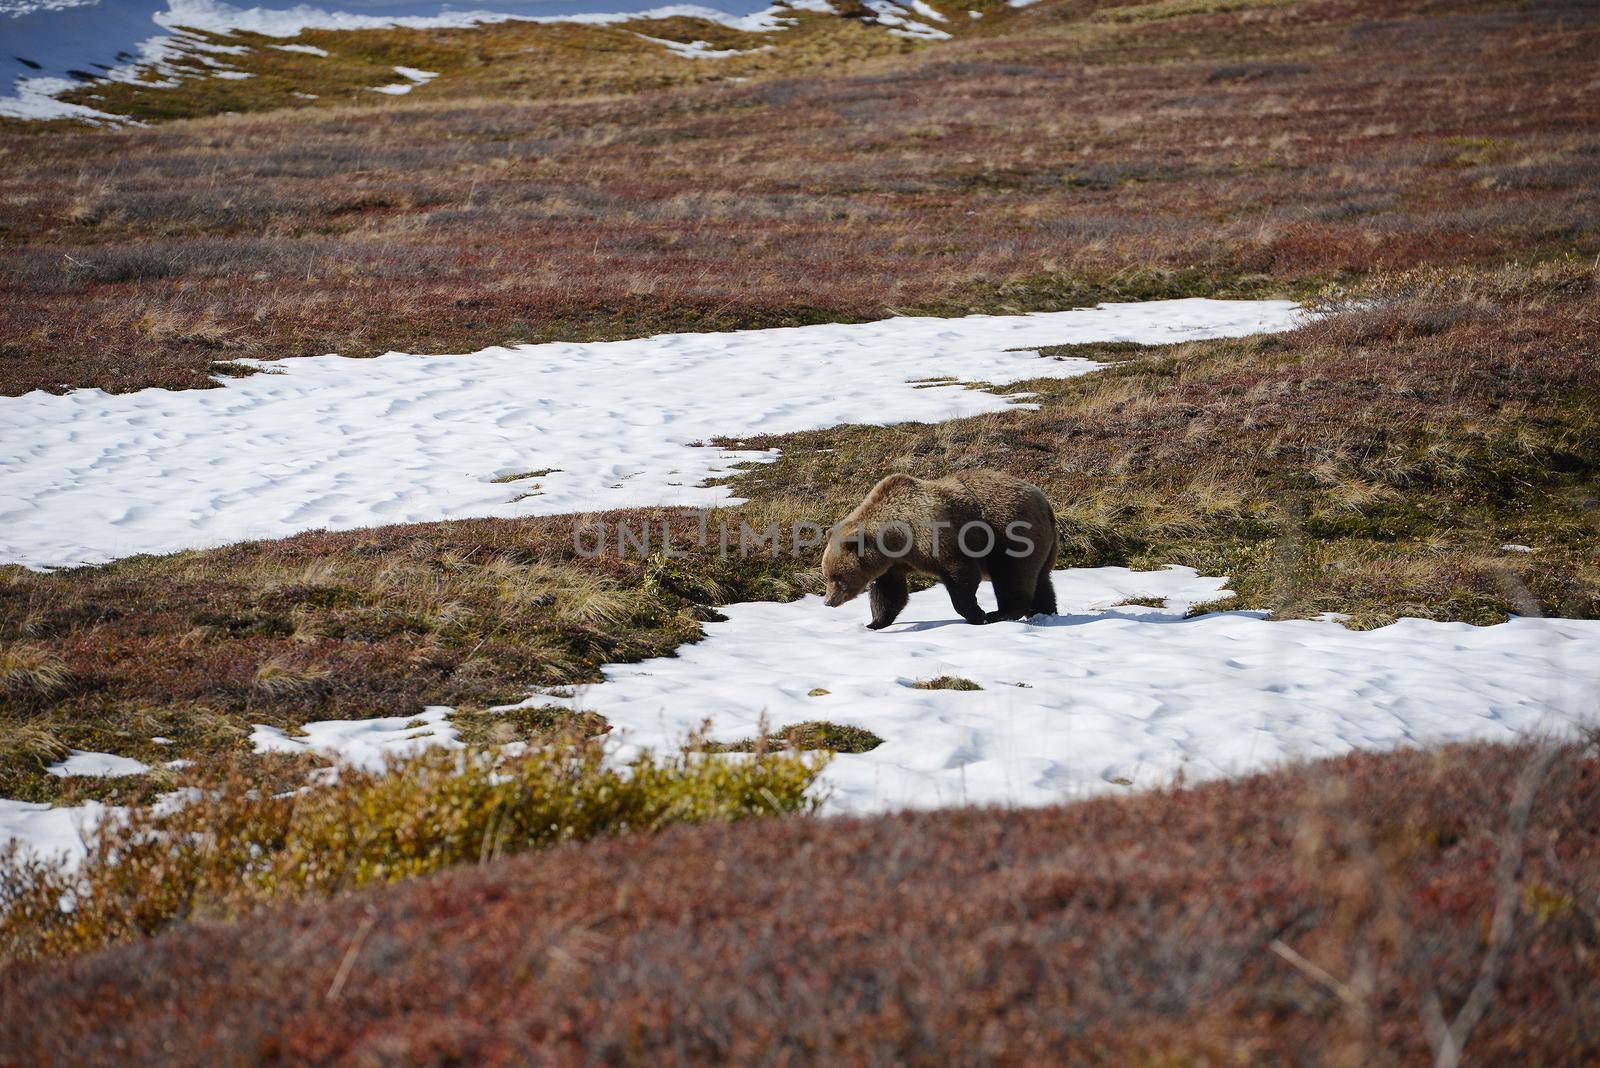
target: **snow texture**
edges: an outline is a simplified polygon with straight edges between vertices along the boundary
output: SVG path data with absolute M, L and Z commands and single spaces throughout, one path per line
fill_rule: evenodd
M 448 720 L 451 709 L 444 706 L 429 706 L 420 715 L 361 720 L 332 720 L 311 722 L 302 726 L 302 735 L 290 736 L 278 728 L 257 724 L 250 739 L 256 753 L 318 753 L 335 759 L 341 763 L 373 770 L 381 770 L 390 757 L 404 756 L 434 746 L 459 747 L 456 729 Z
M 1220 612 L 1185 618 L 1189 606 L 1225 597 L 1225 581 L 1179 567 L 1144 573 L 1112 568 L 1062 570 L 1054 574 L 1062 615 L 975 627 L 958 619 L 941 587 L 914 594 L 899 623 L 881 632 L 868 632 L 866 599 L 832 610 L 814 596 L 789 604 L 747 602 L 722 609 L 727 621 L 706 624 L 706 639 L 679 649 L 676 656 L 604 668 L 606 681 L 565 697 L 535 696 L 526 703 L 583 708 L 607 717 L 625 759 L 640 748 L 671 748 L 709 719 L 714 742 L 754 738 L 763 717 L 771 729 L 817 719 L 867 728 L 885 740 L 869 753 L 837 756 L 823 774 L 833 812 L 867 812 L 965 804 L 1039 805 L 1140 786 L 1249 773 L 1289 760 L 1466 740 L 1508 741 L 1528 736 L 1569 734 L 1600 706 L 1600 621 L 1518 618 L 1490 627 L 1407 619 L 1374 631 L 1356 632 L 1331 621 L 1267 621 L 1260 612 Z M 917 689 L 910 684 L 942 676 L 970 679 L 980 691 Z M 1120 606 L 1125 600 L 1154 597 L 1165 607 Z
M 431 72 L 403 66 L 394 66 L 394 72 L 409 80 L 405 82 L 373 87 L 373 91 L 389 95 L 403 95 L 408 93 L 414 88 L 438 77 L 437 72 Z
M 1001 410 L 1018 401 L 954 382 L 998 382 L 1083 374 L 1097 365 L 1081 359 L 1040 359 L 1037 346 L 1092 341 L 1170 342 L 1287 329 L 1301 316 L 1293 303 L 1189 299 L 1005 317 L 895 318 L 872 323 L 662 336 L 628 341 L 493 348 L 468 356 L 306 357 L 261 365 L 266 372 L 200 391 L 150 389 L 116 396 L 94 390 L 0 398 L 0 562 L 42 567 L 100 563 L 135 553 L 161 553 L 305 531 L 470 517 L 573 513 L 621 507 L 727 503 L 731 493 L 704 481 L 771 454 L 695 445 L 715 437 L 791 432 L 840 424 L 940 420 Z M 553 470 L 553 474 L 496 482 L 520 473 Z
M 716 59 L 745 54 L 763 49 L 742 50 L 738 49 L 714 49 L 708 41 L 700 40 L 684 42 L 654 37 L 637 32 L 635 36 L 652 43 L 660 45 L 676 56 L 687 59 Z
M 15 840 L 24 853 L 44 858 L 64 857 L 75 862 L 85 855 L 83 840 L 107 813 L 121 813 L 123 809 L 93 801 L 74 806 L 51 806 L 47 804 L 0 799 L 0 850 Z
M 948 40 L 951 34 L 905 16 L 905 9 L 895 0 L 863 0 L 863 5 L 872 12 L 876 22 L 888 28 L 890 33 L 908 38 L 932 40 Z
M 71 750 L 67 758 L 46 768 L 49 774 L 60 777 L 80 776 L 91 777 L 115 777 L 141 774 L 149 770 L 149 766 L 137 760 L 112 754 L 75 750 Z
M 117 116 L 82 105 L 71 103 L 57 99 L 59 95 L 78 87 L 79 83 L 66 78 L 46 77 L 18 78 L 13 84 L 11 97 L 0 97 L 0 116 L 30 120 L 75 119 L 96 123 L 120 121 Z
M 104 818 L 123 818 L 129 809 L 92 801 L 73 806 L 51 806 L 47 804 L 0 799 L 0 850 L 15 842 L 23 855 L 44 859 L 61 859 L 74 868 L 86 854 L 85 841 Z M 168 813 L 197 799 L 200 791 L 193 787 L 171 791 L 158 797 L 151 806 L 156 815 Z M 168 767 L 186 762 L 174 761 Z

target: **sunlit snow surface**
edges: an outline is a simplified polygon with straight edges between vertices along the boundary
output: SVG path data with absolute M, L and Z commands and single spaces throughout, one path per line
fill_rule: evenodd
M 1005 317 L 895 318 L 872 323 L 662 336 L 629 341 L 494 348 L 463 356 L 310 357 L 263 364 L 266 372 L 206 390 L 146 390 L 116 396 L 93 390 L 0 398 L 0 563 L 63 566 L 287 535 L 301 531 L 473 517 L 556 514 L 635 506 L 707 505 L 730 500 L 729 491 L 701 483 L 766 455 L 697 445 L 717 437 L 792 432 L 841 424 L 939 420 L 1002 410 L 1016 400 L 958 384 L 1076 376 L 1097 366 L 1082 359 L 1040 359 L 1037 346 L 1092 341 L 1170 342 L 1287 329 L 1301 314 L 1291 302 L 1190 299 Z M 549 468 L 554 473 L 510 482 L 495 479 Z M 940 375 L 960 382 L 930 385 Z
M 747 602 L 722 609 L 728 620 L 706 625 L 707 637 L 670 657 L 604 668 L 606 680 L 568 698 L 538 696 L 529 703 L 568 705 L 601 713 L 611 722 L 624 758 L 635 749 L 670 747 L 709 720 L 711 741 L 751 739 L 763 717 L 771 729 L 815 719 L 868 728 L 885 742 L 869 753 L 837 756 L 824 773 L 832 812 L 862 812 L 966 804 L 1038 805 L 1141 786 L 1253 772 L 1289 760 L 1457 741 L 1568 735 L 1579 722 L 1592 722 L 1600 694 L 1600 622 L 1519 618 L 1490 628 L 1410 619 L 1362 633 L 1329 621 L 1267 621 L 1259 613 L 1221 612 L 1184 619 L 1187 608 L 1225 596 L 1226 582 L 1182 568 L 1140 573 L 1114 568 L 1060 570 L 1054 576 L 1063 615 L 976 627 L 960 621 L 940 587 L 914 594 L 899 623 L 881 632 L 868 632 L 866 599 L 832 610 L 814 596 L 789 604 Z M 909 684 L 944 676 L 969 679 L 982 690 L 924 690 Z M 1166 607 L 1118 606 L 1125 600 L 1162 597 Z
M 316 721 L 305 724 L 297 735 L 290 735 L 280 729 L 266 725 L 256 725 L 251 736 L 252 748 L 259 753 L 313 753 L 331 757 L 343 763 L 371 770 L 381 770 L 389 758 L 406 756 L 434 746 L 454 747 L 459 745 L 457 731 L 448 719 L 451 709 L 444 706 L 428 706 L 420 715 L 387 717 L 363 720 L 338 720 Z
M 47 767 L 47 773 L 60 777 L 115 777 L 141 774 L 149 770 L 149 766 L 137 760 L 112 754 L 77 750 L 72 750 L 65 758 Z
M 85 854 L 83 840 L 107 813 L 120 813 L 122 809 L 95 801 L 71 806 L 53 806 L 42 803 L 26 802 L 0 798 L 0 850 L 14 842 L 20 846 L 24 853 L 46 858 L 67 857 L 75 862 Z M 0 867 L 0 879 L 5 877 L 4 869 Z

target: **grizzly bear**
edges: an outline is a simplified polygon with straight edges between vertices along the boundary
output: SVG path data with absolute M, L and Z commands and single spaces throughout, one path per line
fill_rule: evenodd
M 834 608 L 850 601 L 871 585 L 872 630 L 889 626 L 908 603 L 907 576 L 917 572 L 944 583 L 956 611 L 971 624 L 1017 619 L 1033 613 L 1055 614 L 1056 602 L 1050 574 L 1057 555 L 1057 531 L 1054 513 L 1042 490 L 1020 479 L 991 470 L 970 470 L 932 481 L 901 474 L 889 475 L 874 486 L 863 502 L 833 528 L 821 565 L 827 585 L 825 604 Z M 993 583 L 999 609 L 986 615 L 975 596 L 984 579 Z

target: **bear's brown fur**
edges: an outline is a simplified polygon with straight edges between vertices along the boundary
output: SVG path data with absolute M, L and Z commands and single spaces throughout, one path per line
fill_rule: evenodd
M 907 578 L 912 572 L 930 576 L 945 584 L 957 612 L 970 623 L 977 624 L 1057 611 L 1050 575 L 1057 556 L 1057 533 L 1054 513 L 1042 490 L 1022 480 L 994 470 L 969 470 L 934 481 L 901 474 L 890 475 L 875 485 L 862 503 L 835 526 L 823 556 L 823 571 L 827 584 L 826 605 L 841 606 L 871 586 L 872 630 L 892 624 L 908 600 Z M 985 578 L 993 583 L 999 610 L 985 614 L 976 599 L 977 589 Z

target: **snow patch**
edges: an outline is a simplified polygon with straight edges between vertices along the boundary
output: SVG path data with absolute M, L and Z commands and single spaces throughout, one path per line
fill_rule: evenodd
M 31 856 L 42 860 L 59 859 L 74 869 L 86 855 L 85 843 L 103 819 L 121 818 L 127 814 L 128 808 L 93 801 L 71 806 L 51 806 L 47 804 L 0 799 L 0 850 L 15 842 L 22 856 Z M 152 810 L 159 815 L 166 814 L 199 798 L 200 791 L 193 787 L 171 791 L 153 801 Z
M 276 50 L 306 54 L 324 58 L 329 57 L 331 53 L 319 47 L 304 44 L 271 45 Z
M 96 123 L 121 122 L 123 118 L 85 106 L 66 102 L 56 98 L 73 89 L 81 87 L 82 83 L 67 78 L 49 77 L 20 78 L 13 85 L 13 95 L 0 98 L 0 116 L 30 120 L 74 119 Z
M 404 83 L 398 83 L 377 87 L 373 87 L 372 91 L 392 95 L 402 95 L 408 93 L 414 88 L 438 77 L 438 73 L 401 66 L 394 66 L 394 71 L 409 80 Z
M 460 748 L 458 733 L 448 719 L 451 709 L 432 705 L 417 715 L 353 721 L 329 720 L 305 724 L 302 735 L 291 737 L 278 728 L 257 724 L 250 737 L 256 752 L 317 753 L 331 757 L 342 764 L 380 771 L 390 756 L 403 756 L 436 746 Z M 44 858 L 63 857 L 74 866 L 85 854 L 84 841 L 101 819 L 121 816 L 127 809 L 92 801 L 70 807 L 0 799 L 0 849 L 16 841 L 25 852 Z M 109 754 L 75 751 L 65 760 L 46 769 L 53 775 L 128 775 L 146 773 L 151 768 L 137 761 Z M 156 800 L 156 811 L 168 811 L 195 798 L 195 789 L 173 791 Z M 166 761 L 164 767 L 176 770 L 193 765 L 189 760 Z
M 18 17 L 38 12 L 57 11 L 96 4 L 100 0 L 0 0 L 0 16 L 11 17 Z
M 256 724 L 250 738 L 256 753 L 316 753 L 332 757 L 341 763 L 370 770 L 381 770 L 389 758 L 408 755 L 435 746 L 460 747 L 458 733 L 448 717 L 452 710 L 444 706 L 428 706 L 420 715 L 361 720 L 333 720 L 309 722 L 303 726 L 301 735 L 291 737 L 278 727 Z
M 567 697 L 535 696 L 528 705 L 556 704 L 598 712 L 612 724 L 622 760 L 643 748 L 668 749 L 709 718 L 714 742 L 753 738 L 764 715 L 770 728 L 816 719 L 864 727 L 886 740 L 870 753 L 837 756 L 822 776 L 834 812 L 866 812 L 965 804 L 1038 805 L 1171 781 L 1180 771 L 1189 782 L 1252 772 L 1289 760 L 1469 740 L 1509 741 L 1540 734 L 1566 735 L 1594 716 L 1600 697 L 1600 621 L 1518 618 L 1490 627 L 1407 619 L 1374 631 L 1352 631 L 1334 622 L 1266 620 L 1261 612 L 1221 612 L 1185 619 L 1187 608 L 1222 597 L 1226 581 L 1173 566 L 1153 573 L 1110 568 L 1064 570 L 1055 573 L 1061 616 L 973 627 L 958 619 L 940 587 L 914 594 L 900 622 L 882 632 L 867 632 L 865 599 L 831 611 L 815 595 L 790 604 L 752 603 L 724 607 L 725 622 L 705 624 L 705 640 L 678 648 L 676 656 L 604 668 L 605 681 Z M 907 683 L 947 675 L 973 680 L 979 691 L 918 690 Z M 1127 599 L 1161 597 L 1164 607 L 1125 605 Z
M 905 17 L 905 8 L 894 0 L 863 0 L 863 5 L 874 14 L 874 21 L 888 28 L 890 33 L 909 38 L 932 40 L 947 40 L 952 35 L 921 22 Z
M 25 854 L 30 853 L 42 859 L 63 858 L 74 863 L 85 855 L 84 840 L 107 813 L 120 813 L 123 809 L 92 801 L 80 805 L 54 807 L 47 804 L 0 799 L 0 848 L 17 841 Z
M 766 50 L 769 46 L 759 49 L 714 49 L 709 42 L 702 40 L 683 42 L 654 37 L 640 33 L 635 33 L 642 39 L 660 45 L 681 58 L 696 59 L 712 59 L 723 58 Z
M 638 506 L 700 506 L 730 503 L 730 490 L 704 482 L 772 454 L 698 445 L 719 436 L 787 433 L 842 424 L 936 421 L 1003 410 L 1018 401 L 961 384 L 1081 375 L 1097 367 L 1084 359 L 1039 359 L 1038 346 L 1087 341 L 1173 342 L 1289 329 L 1302 315 L 1292 302 L 1188 299 L 1024 315 L 889 319 L 876 322 L 486 349 L 470 356 L 307 357 L 266 364 L 273 373 L 226 379 L 217 389 L 109 394 L 96 390 L 0 398 L 0 561 L 43 567 L 101 563 L 135 553 L 161 553 L 326 529 L 474 517 L 577 513 Z M 500 473 L 551 469 L 553 473 L 513 485 L 493 482 Z
M 67 758 L 46 768 L 47 773 L 59 777 L 81 776 L 90 777 L 117 777 L 142 774 L 150 770 L 149 766 L 135 759 L 104 753 L 76 750 L 71 750 Z
M 366 15 L 302 5 L 286 9 L 241 8 L 216 0 L 169 0 L 169 12 L 155 16 L 156 23 L 169 27 L 185 26 L 220 34 L 243 30 L 273 37 L 293 37 L 308 29 L 353 30 L 395 27 L 418 29 L 446 29 L 513 21 L 543 23 L 573 23 L 607 25 L 625 21 L 693 18 L 758 32 L 783 28 L 784 6 L 774 6 L 749 15 L 734 15 L 714 8 L 693 4 L 671 4 L 634 11 L 588 12 L 540 15 L 479 9 L 463 11 L 444 10 L 431 15 Z

